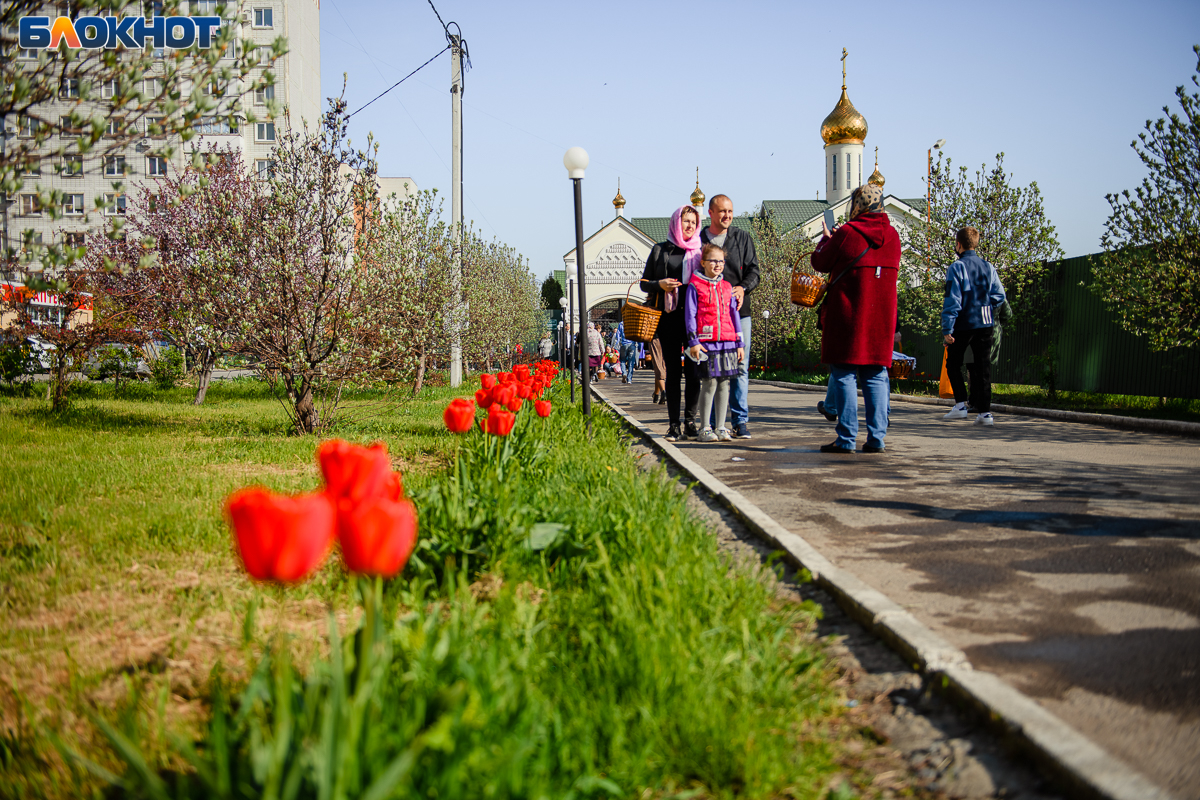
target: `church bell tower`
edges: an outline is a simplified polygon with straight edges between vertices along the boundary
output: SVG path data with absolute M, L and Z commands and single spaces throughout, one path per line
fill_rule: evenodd
M 849 53 L 843 47 L 842 64 L 843 78 L 841 96 L 835 107 L 823 121 L 821 127 L 821 136 L 825 144 L 826 190 L 826 201 L 832 205 L 838 203 L 864 182 L 862 167 L 864 142 L 868 129 L 867 122 L 850 101 L 846 89 L 846 59 Z

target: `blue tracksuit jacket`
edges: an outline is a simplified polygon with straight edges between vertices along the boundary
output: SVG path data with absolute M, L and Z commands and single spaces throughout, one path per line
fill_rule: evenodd
M 1006 300 L 1006 293 L 993 266 L 978 256 L 974 250 L 967 250 L 957 260 L 947 268 L 943 309 L 941 317 L 943 335 L 959 331 L 981 328 L 994 327 L 993 310 Z

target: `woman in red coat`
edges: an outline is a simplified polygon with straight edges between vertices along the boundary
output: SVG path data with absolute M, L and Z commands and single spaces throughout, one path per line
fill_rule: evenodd
M 901 250 L 899 238 L 882 206 L 882 188 L 868 184 L 855 189 L 851 196 L 849 221 L 826 233 L 811 258 L 814 269 L 829 274 L 830 283 L 819 317 L 822 334 L 821 362 L 830 366 L 835 410 L 838 416 L 837 441 L 821 447 L 822 452 L 854 454 L 858 430 L 857 389 L 863 389 L 868 434 L 863 453 L 883 453 L 889 410 L 889 385 L 886 370 L 892 361 L 892 349 L 897 317 L 897 283 Z

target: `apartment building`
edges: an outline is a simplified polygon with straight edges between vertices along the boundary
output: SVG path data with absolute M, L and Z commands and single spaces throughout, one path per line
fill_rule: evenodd
M 192 152 L 214 144 L 220 148 L 232 147 L 241 154 L 248 167 L 261 173 L 270 170 L 274 145 L 286 124 L 298 128 L 303 120 L 314 127 L 323 111 L 320 81 L 320 0 L 240 0 L 233 24 L 238 26 L 238 40 L 248 39 L 267 47 L 278 37 L 286 37 L 289 52 L 273 64 L 274 84 L 242 96 L 231 123 L 227 116 L 201 118 L 192 125 L 197 135 L 186 143 L 153 133 L 157 116 L 150 114 L 132 124 L 143 127 L 142 134 L 115 151 L 100 143 L 86 154 L 73 153 L 70 143 L 61 157 L 53 153 L 77 135 L 67 130 L 38 148 L 46 155 L 25 169 L 23 189 L 4 198 L 2 246 L 20 250 L 26 231 L 31 231 L 36 242 L 80 245 L 86 232 L 104 226 L 107 217 L 125 214 L 128 197 L 148 182 L 190 163 Z M 117 136 L 126 123 L 106 99 L 113 97 L 115 86 L 101 86 L 83 111 L 106 117 L 107 135 Z M 48 119 L 80 108 L 79 81 L 64 78 L 58 98 L 39 111 Z M 36 187 L 63 191 L 62 217 L 54 220 L 38 206 Z M 195 16 L 216 16 L 225 0 L 185 0 L 177 13 Z M 141 78 L 146 96 L 161 95 L 165 61 L 159 61 Z M 26 119 L 5 118 L 3 134 L 7 143 L 33 133 Z M 151 15 L 162 10 L 161 0 L 131 4 L 129 13 Z M 46 16 L 69 15 L 69 2 L 47 2 Z M 284 117 L 266 120 L 268 100 L 273 99 L 286 109 Z M 242 94 L 243 87 L 213 85 L 202 89 L 206 92 Z M 16 57 L 36 64 L 38 52 L 21 50 Z M 109 209 L 100 212 L 96 209 L 96 198 L 109 200 Z M 253 124 L 246 121 L 247 110 L 259 118 Z M 154 56 L 164 59 L 170 51 L 155 51 Z M 255 79 L 264 71 L 260 66 L 250 77 Z M 120 191 L 112 186 L 117 180 L 125 184 Z M 170 144 L 174 155 L 165 155 Z

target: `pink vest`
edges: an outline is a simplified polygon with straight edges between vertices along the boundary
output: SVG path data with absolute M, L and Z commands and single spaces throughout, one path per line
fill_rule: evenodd
M 697 317 L 696 328 L 698 340 L 702 342 L 725 342 L 738 340 L 738 333 L 734 328 L 729 312 L 732 296 L 730 283 L 723 279 L 716 282 L 710 281 L 697 272 L 690 280 L 690 285 L 695 288 L 697 295 Z

